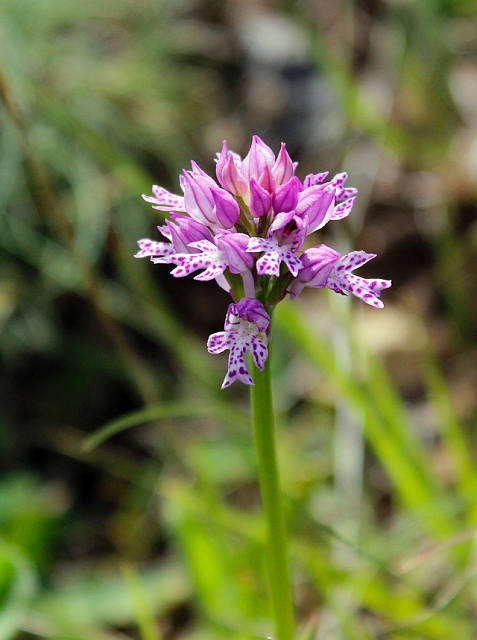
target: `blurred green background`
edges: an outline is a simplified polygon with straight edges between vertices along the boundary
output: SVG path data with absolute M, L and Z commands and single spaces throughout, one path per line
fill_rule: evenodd
M 322 291 L 306 291 L 296 303 L 278 306 L 274 342 L 274 377 L 279 427 L 279 450 L 290 535 L 295 598 L 302 637 L 319 640 L 416 639 L 469 640 L 477 637 L 477 439 L 477 5 L 471 0 L 215 0 L 0 0 L 0 638 L 193 640 L 267 637 L 271 630 L 263 562 L 263 536 L 246 388 L 219 391 L 227 360 L 207 354 L 206 336 L 222 328 L 229 297 L 214 284 L 169 277 L 170 267 L 133 259 L 137 238 L 157 235 L 161 218 L 140 197 L 155 183 L 179 193 L 178 174 L 193 158 L 210 173 L 224 137 L 242 155 L 256 133 L 276 150 L 285 141 L 302 178 L 310 172 L 346 170 L 360 193 L 350 220 L 331 224 L 317 237 L 343 252 L 355 248 L 379 254 L 362 274 L 394 280 L 381 312 Z

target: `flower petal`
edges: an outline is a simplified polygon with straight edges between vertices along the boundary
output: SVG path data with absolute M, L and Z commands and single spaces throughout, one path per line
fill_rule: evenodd
M 327 282 L 327 286 L 336 292 L 345 295 L 349 293 L 361 299 L 366 303 L 377 308 L 381 308 L 385 305 L 379 298 L 382 290 L 390 287 L 392 283 L 388 280 L 376 279 L 366 279 L 353 274 L 352 271 L 377 256 L 361 251 L 356 251 L 344 256 L 336 262 Z
M 229 348 L 233 344 L 234 340 L 233 332 L 222 331 L 210 335 L 207 344 L 207 348 L 210 354 L 218 354 Z
M 335 206 L 331 215 L 331 220 L 339 220 L 349 216 L 353 207 L 354 202 L 356 198 L 355 196 L 347 199 Z
M 263 371 L 265 362 L 268 356 L 268 352 L 267 345 L 257 336 L 252 336 L 251 341 L 250 350 L 255 363 L 257 367 Z
M 230 351 L 228 366 L 228 370 L 222 385 L 222 389 L 226 388 L 231 385 L 234 381 L 239 380 L 245 384 L 252 385 L 254 384 L 253 380 L 247 368 L 244 356 L 248 346 L 241 341 L 233 345 Z
M 133 256 L 137 258 L 157 256 L 167 256 L 173 254 L 175 250 L 171 243 L 154 241 L 147 238 L 137 240 L 140 251 Z
M 182 196 L 178 196 L 169 192 L 165 189 L 157 185 L 153 185 L 152 190 L 155 197 L 148 196 L 143 194 L 142 196 L 144 200 L 154 204 L 153 208 L 164 211 L 170 211 L 185 212 L 184 198 Z
M 270 318 L 264 309 L 263 304 L 254 298 L 241 298 L 238 303 L 229 305 L 225 325 L 225 331 L 212 334 L 209 338 L 207 346 L 210 353 L 220 353 L 226 349 L 230 349 L 228 364 L 228 370 L 223 382 L 222 389 L 230 386 L 234 381 L 239 380 L 246 384 L 253 385 L 253 380 L 247 368 L 244 356 L 246 351 L 250 351 L 257 367 L 263 370 L 264 364 L 268 356 L 266 335 L 263 331 L 269 326 Z

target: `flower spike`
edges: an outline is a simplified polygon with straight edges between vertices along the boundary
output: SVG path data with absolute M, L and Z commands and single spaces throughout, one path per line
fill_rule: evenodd
M 140 240 L 136 257 L 150 257 L 152 262 L 175 265 L 170 274 L 180 278 L 198 272 L 194 279 L 204 281 L 213 279 L 232 296 L 224 330 L 209 337 L 208 346 L 210 354 L 230 349 L 229 365 L 223 389 L 239 379 L 246 384 L 254 384 L 244 360 L 245 351 L 250 351 L 257 367 L 261 370 L 268 354 L 266 333 L 270 320 L 269 314 L 275 305 L 287 295 L 294 299 L 306 288 L 329 288 L 342 295 L 352 294 L 375 308 L 384 307 L 380 297 L 382 291 L 392 285 L 388 280 L 364 279 L 353 272 L 375 256 L 362 251 L 355 251 L 343 256 L 324 244 L 302 250 L 306 237 L 333 221 L 338 221 L 351 214 L 357 193 L 356 188 L 346 187 L 347 173 L 337 174 L 326 182 L 328 172 L 308 174 L 302 182 L 295 174 L 297 163 L 293 162 L 283 142 L 277 156 L 258 136 L 253 136 L 250 149 L 243 159 L 229 148 L 225 140 L 216 158 L 216 180 L 192 160 L 190 170 L 184 170 L 179 179 L 184 196 L 175 195 L 156 185 L 152 187 L 153 196 L 142 196 L 155 208 L 169 213 L 169 218 L 159 230 L 168 241 L 164 242 L 144 238 Z

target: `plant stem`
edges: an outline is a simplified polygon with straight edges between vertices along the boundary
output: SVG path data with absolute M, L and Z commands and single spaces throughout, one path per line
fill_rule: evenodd
M 277 640 L 294 640 L 294 618 L 292 592 L 289 574 L 288 563 L 286 526 L 282 503 L 275 444 L 275 429 L 271 385 L 270 352 L 264 370 L 260 371 L 257 367 L 253 367 L 253 377 L 255 385 L 251 387 L 251 400 L 260 489 L 267 530 L 266 550 L 272 608 L 275 625 L 275 633 Z

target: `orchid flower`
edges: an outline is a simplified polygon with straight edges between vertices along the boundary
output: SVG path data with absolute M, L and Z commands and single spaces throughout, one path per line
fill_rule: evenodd
M 358 190 L 345 186 L 348 174 L 340 173 L 328 180 L 328 172 L 307 175 L 302 182 L 295 174 L 297 163 L 292 161 L 283 142 L 277 156 L 258 136 L 253 136 L 251 147 L 244 159 L 229 149 L 226 140 L 216 158 L 216 181 L 192 161 L 190 170 L 184 170 L 179 180 L 183 195 L 175 195 L 156 185 L 152 187 L 153 196 L 142 196 L 156 209 L 169 213 L 169 218 L 159 230 L 168 242 L 145 238 L 139 241 L 138 258 L 149 257 L 153 262 L 173 265 L 171 276 L 181 278 L 200 271 L 193 279 L 204 281 L 213 279 L 232 296 L 223 331 L 212 333 L 207 342 L 208 351 L 215 355 L 229 350 L 228 367 L 221 389 L 239 381 L 250 386 L 252 414 L 260 487 L 267 526 L 266 541 L 270 591 L 275 624 L 275 637 L 281 640 L 294 640 L 295 632 L 292 590 L 288 568 L 285 518 L 282 506 L 274 436 L 274 425 L 269 348 L 271 314 L 275 306 L 287 295 L 293 300 L 306 288 L 328 288 L 342 295 L 352 295 L 377 308 L 382 308 L 381 292 L 392 285 L 388 280 L 362 278 L 353 271 L 376 256 L 362 251 L 353 251 L 345 256 L 323 244 L 310 248 L 302 248 L 307 236 L 351 214 Z
M 236 380 L 240 380 L 246 384 L 253 385 L 253 381 L 247 368 L 244 357 L 246 352 L 250 351 L 256 366 L 262 371 L 268 355 L 266 330 L 270 324 L 270 319 L 263 306 L 257 299 L 244 297 L 238 304 L 230 304 L 228 310 L 223 332 L 214 333 L 209 338 L 207 346 L 209 352 L 215 354 L 220 353 L 227 349 L 230 351 L 228 371 L 221 387 L 226 388 Z
M 357 193 L 355 188 L 345 186 L 347 174 L 342 172 L 329 179 L 328 172 L 307 175 L 302 182 L 295 174 L 297 163 L 292 161 L 283 142 L 277 156 L 258 136 L 254 136 L 248 154 L 243 158 L 229 149 L 226 140 L 216 158 L 216 181 L 193 161 L 191 170 L 184 170 L 180 178 L 183 196 L 173 194 L 156 185 L 152 187 L 153 196 L 142 196 L 155 208 L 169 213 L 170 219 L 159 229 L 168 242 L 156 241 L 146 238 L 139 241 L 139 250 L 135 257 L 149 257 L 153 262 L 175 265 L 170 274 L 175 277 L 183 277 L 199 271 L 193 278 L 200 281 L 214 280 L 232 296 L 224 331 L 211 335 L 208 345 L 211 354 L 230 349 L 229 368 L 223 387 L 237 380 L 253 386 L 253 380 L 248 371 L 243 358 L 245 351 L 250 350 L 258 369 L 267 357 L 266 333 L 268 326 L 258 329 L 253 320 L 244 320 L 254 300 L 268 319 L 275 305 L 287 295 L 294 299 L 306 288 L 329 288 L 339 294 L 356 296 L 369 305 L 382 309 L 381 292 L 392 285 L 389 280 L 363 278 L 352 272 L 376 256 L 357 250 L 343 256 L 325 244 L 302 250 L 306 237 L 333 221 L 338 221 L 350 215 Z

